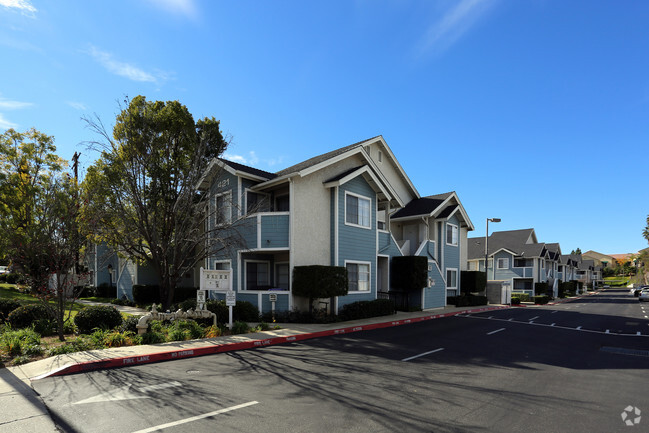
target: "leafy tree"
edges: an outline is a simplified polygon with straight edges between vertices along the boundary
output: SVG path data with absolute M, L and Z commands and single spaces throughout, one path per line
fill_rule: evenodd
M 79 208 L 77 202 L 77 183 L 63 170 L 67 163 L 56 155 L 53 138 L 33 129 L 21 134 L 10 128 L 0 138 L 0 243 L 2 250 L 13 266 L 26 275 L 31 289 L 43 302 L 51 316 L 57 320 L 59 338 L 64 341 L 63 330 L 64 322 L 70 319 L 72 304 L 66 314 L 67 300 L 76 298 L 74 287 L 79 285 L 79 277 L 75 270 L 82 236 L 78 226 Z
M 577 250 L 572 250 L 570 254 L 573 255 L 581 255 L 582 253 L 580 249 L 580 248 L 575 249 Z
M 239 221 L 207 228 L 206 220 L 209 216 L 208 195 L 199 187 L 209 167 L 216 167 L 211 162 L 226 149 L 228 144 L 220 130 L 220 122 L 211 117 L 195 121 L 185 106 L 176 101 L 148 101 L 142 96 L 137 96 L 118 114 L 112 135 L 107 132 L 99 118 L 85 119 L 89 127 L 100 136 L 100 140 L 92 142 L 91 146 L 101 150 L 101 156 L 88 170 L 83 184 L 85 221 L 99 226 L 95 242 L 105 242 L 127 258 L 141 264 L 147 264 L 155 270 L 159 279 L 160 299 L 165 309 L 171 305 L 177 283 L 186 274 L 191 273 L 197 264 L 207 256 L 238 242 L 235 226 Z

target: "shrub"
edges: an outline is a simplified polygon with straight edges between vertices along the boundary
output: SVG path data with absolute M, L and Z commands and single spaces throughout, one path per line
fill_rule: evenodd
M 133 285 L 132 289 L 132 293 L 134 301 L 137 305 L 145 305 L 160 302 L 159 293 L 159 286 L 155 285 Z
M 511 305 L 520 305 L 521 301 L 520 298 L 514 297 L 512 297 L 511 300 Z
M 36 322 L 42 320 L 51 320 L 51 317 L 47 308 L 43 305 L 37 304 L 27 305 L 14 309 L 8 316 L 8 321 L 14 329 L 18 329 L 31 327 Z
M 116 330 L 108 333 L 104 337 L 103 342 L 103 346 L 108 347 L 119 347 L 132 345 L 133 341 L 134 333 L 129 331 L 122 332 Z
M 519 298 L 521 302 L 529 302 L 530 300 L 530 296 L 528 293 L 522 292 L 512 292 L 512 297 L 514 297 Z
M 120 325 L 119 329 L 121 332 L 125 332 L 129 331 L 130 332 L 136 333 L 138 332 L 137 325 L 139 321 L 140 317 L 136 316 L 128 316 L 127 318 L 123 320 L 122 324 Z
M 1 274 L 0 277 L 0 283 L 13 284 L 18 284 L 23 281 L 24 281 L 24 279 L 22 275 L 17 273 L 8 273 L 6 274 Z
M 111 286 L 107 283 L 102 283 L 97 287 L 94 289 L 95 296 L 105 298 L 112 298 L 116 296 L 117 291 L 116 287 Z
M 141 344 L 147 345 L 150 344 L 155 344 L 162 343 L 166 342 L 166 338 L 164 334 L 160 332 L 154 331 L 153 331 L 142 334 L 140 337 Z
M 187 311 L 191 309 L 195 310 L 197 307 L 196 297 L 192 298 L 186 299 L 185 300 L 176 304 L 172 306 L 171 310 L 174 311 L 178 309 L 180 309 L 184 311 Z
M 344 305 L 339 314 L 339 318 L 346 321 L 394 314 L 396 310 L 394 302 L 386 299 L 378 299 L 370 301 L 359 301 Z
M 21 329 L 19 330 L 7 330 L 0 335 L 0 347 L 10 355 L 13 356 L 26 355 L 27 348 L 33 346 L 40 346 L 40 342 L 41 336 L 32 329 Z M 33 353 L 35 349 L 32 348 L 29 350 Z
M 194 339 L 198 339 L 203 337 L 204 331 L 202 327 L 196 322 L 192 320 L 183 320 L 174 322 L 172 326 L 172 330 L 180 330 L 185 334 L 185 338 L 182 338 L 182 340 Z M 174 342 L 179 340 L 172 339 Z
M 250 329 L 248 323 L 240 321 L 236 321 L 238 322 L 234 322 L 231 331 L 232 334 L 243 334 L 248 333 Z
M 426 257 L 420 256 L 398 256 L 392 258 L 391 265 L 392 286 L 408 292 L 422 289 L 428 285 L 428 262 Z
M 212 325 L 212 326 L 207 327 L 204 332 L 204 337 L 207 338 L 213 338 L 218 337 L 222 335 L 222 333 L 221 329 L 217 326 Z
M 85 334 L 91 333 L 93 329 L 97 328 L 104 329 L 114 329 L 122 324 L 123 319 L 118 310 L 110 306 L 90 306 L 81 310 L 75 317 L 74 321 L 80 333 Z
M 467 295 L 473 292 L 483 292 L 486 286 L 487 281 L 485 272 L 477 271 L 461 271 L 460 275 L 461 293 Z
M 268 331 L 270 330 L 270 326 L 269 324 L 265 322 L 262 322 L 258 325 L 257 329 L 260 331 Z
M 550 299 L 548 296 L 544 295 L 540 296 L 534 296 L 534 303 L 539 305 L 543 305 L 548 303 Z
M 551 292 L 551 290 L 547 282 L 536 282 L 534 286 L 534 292 L 536 296 L 542 296 L 544 295 L 549 296 Z
M 174 303 L 180 303 L 184 301 L 193 299 L 194 301 L 196 300 L 198 288 L 194 287 L 176 287 L 174 291 L 174 295 L 173 300 Z
M 52 356 L 75 352 L 91 350 L 95 347 L 88 338 L 84 337 L 79 337 L 61 345 L 54 347 L 48 350 L 48 356 Z
M 246 301 L 237 301 L 235 306 L 233 308 L 233 320 L 239 321 L 250 322 L 255 322 L 259 321 L 259 312 L 258 308 L 251 303 Z
M 312 310 L 312 304 L 314 299 L 348 295 L 348 284 L 347 271 L 345 267 L 316 265 L 309 266 L 295 266 L 293 270 L 293 294 L 297 296 L 305 297 L 309 299 L 309 309 Z
M 17 300 L 13 299 L 0 299 L 0 323 L 4 323 L 7 319 L 9 314 L 14 310 L 20 307 L 21 305 Z

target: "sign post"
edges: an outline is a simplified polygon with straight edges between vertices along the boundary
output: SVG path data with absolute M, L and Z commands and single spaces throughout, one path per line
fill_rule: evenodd
M 229 307 L 229 327 L 232 328 L 232 308 L 236 303 L 236 295 L 232 288 L 232 270 L 207 270 L 200 267 L 200 289 L 198 294 L 197 292 L 197 304 L 200 304 L 200 300 L 199 296 L 201 291 L 205 293 L 204 302 L 207 300 L 206 291 L 211 291 L 219 293 L 224 293 L 226 296 L 226 303 Z M 233 300 L 232 307 L 228 302 L 230 292 Z
M 230 290 L 226 292 L 226 306 L 228 307 L 229 311 L 229 329 L 231 330 L 233 326 L 233 308 L 236 304 L 236 294 L 234 291 Z
M 275 309 L 277 298 L 277 294 L 272 293 L 270 294 L 269 295 L 269 300 L 271 301 L 272 317 L 273 322 L 275 322 Z
M 206 299 L 206 290 L 198 290 L 197 293 L 197 309 L 199 310 L 203 310 L 205 305 Z

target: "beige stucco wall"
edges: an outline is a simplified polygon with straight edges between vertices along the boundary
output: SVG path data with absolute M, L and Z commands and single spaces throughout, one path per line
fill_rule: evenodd
M 401 178 L 399 171 L 385 150 L 380 142 L 374 142 L 369 145 L 370 151 L 370 157 L 380 170 L 392 188 L 397 194 L 405 206 L 410 201 L 416 197 L 415 196 L 406 182 Z M 378 162 L 378 153 L 379 149 L 383 153 L 382 158 L 382 162 Z

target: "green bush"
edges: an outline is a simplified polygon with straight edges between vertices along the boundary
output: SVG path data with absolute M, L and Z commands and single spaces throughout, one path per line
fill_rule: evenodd
M 217 323 L 227 323 L 229 320 L 229 310 L 225 303 L 225 301 L 221 300 L 207 300 L 205 307 L 207 310 L 217 315 Z
M 31 327 L 36 322 L 42 322 L 44 320 L 51 322 L 52 320 L 48 310 L 44 305 L 38 304 L 31 305 L 27 305 L 14 309 L 8 316 L 8 321 L 14 329 L 18 329 Z
M 24 281 L 24 279 L 22 275 L 17 273 L 8 273 L 6 274 L 0 274 L 0 283 L 13 284 L 18 284 Z
M 549 297 L 545 295 L 540 295 L 542 296 L 534 296 L 534 303 L 539 305 L 543 305 L 548 303 L 550 299 Z
M 512 297 L 511 300 L 511 305 L 520 305 L 521 301 L 520 298 L 514 297 Z
M 95 296 L 105 298 L 113 298 L 115 297 L 117 292 L 117 288 L 114 286 L 112 286 L 107 283 L 102 283 L 97 287 L 94 289 Z
M 233 308 L 233 320 L 239 321 L 250 322 L 255 322 L 259 321 L 259 312 L 258 308 L 251 303 L 246 301 L 237 301 L 235 306 Z
M 0 323 L 4 323 L 7 319 L 9 314 L 14 310 L 20 307 L 21 305 L 17 300 L 13 299 L 0 299 Z
M 486 296 L 471 295 L 453 296 L 447 298 L 447 304 L 451 305 L 455 305 L 457 307 L 476 306 L 487 305 L 488 301 Z
M 133 285 L 132 289 L 132 293 L 134 302 L 138 305 L 145 305 L 160 302 L 159 291 L 159 286 L 155 285 Z
M 141 344 L 145 345 L 162 343 L 166 342 L 166 338 L 164 334 L 160 332 L 155 331 L 151 331 L 141 335 L 140 338 Z
M 391 259 L 391 268 L 392 286 L 399 289 L 409 292 L 422 289 L 428 285 L 428 262 L 426 257 L 420 256 L 398 256 Z
M 139 321 L 140 317 L 136 316 L 128 316 L 127 318 L 123 320 L 122 324 L 120 325 L 119 329 L 121 332 L 125 332 L 129 331 L 130 332 L 136 333 L 138 332 L 137 325 Z
M 76 339 L 68 341 L 61 345 L 52 348 L 48 350 L 48 356 L 52 356 L 70 353 L 95 349 L 95 347 L 91 340 L 86 337 L 77 337 Z
M 199 339 L 203 337 L 204 331 L 202 327 L 196 322 L 192 320 L 183 320 L 174 322 L 169 328 L 169 336 L 171 341 L 180 341 L 192 339 Z
M 250 328 L 247 322 L 238 321 L 234 322 L 231 331 L 232 334 L 244 334 L 249 332 Z
M 41 336 L 32 329 L 21 329 L 17 330 L 7 330 L 1 333 L 0 334 L 0 348 L 2 349 L 11 356 L 27 355 L 35 353 L 38 349 L 35 349 L 34 346 L 40 346 L 40 342 Z
M 174 295 L 173 300 L 174 303 L 180 303 L 186 300 L 190 300 L 191 299 L 196 300 L 198 288 L 194 287 L 176 287 L 174 291 Z
M 122 324 L 123 319 L 118 310 L 111 306 L 90 306 L 81 310 L 75 317 L 74 321 L 80 333 L 85 334 L 91 333 L 93 329 L 97 328 L 102 329 L 114 329 Z
M 345 321 L 395 314 L 395 305 L 393 301 L 385 299 L 378 299 L 370 301 L 359 301 L 344 305 L 339 313 L 339 318 Z
M 312 266 L 295 266 L 293 272 L 293 295 L 309 298 L 311 304 L 314 299 L 348 295 L 348 285 L 347 272 L 346 268 L 337 266 L 310 265 Z
M 530 300 L 530 296 L 528 293 L 522 292 L 512 292 L 512 297 L 516 297 L 520 299 L 521 302 L 529 302 Z
M 536 282 L 534 286 L 534 292 L 536 296 L 550 296 L 551 294 L 551 290 L 547 282 Z
M 473 292 L 483 292 L 485 289 L 487 280 L 486 279 L 486 273 L 479 271 L 461 271 L 460 275 L 461 293 L 467 295 Z

